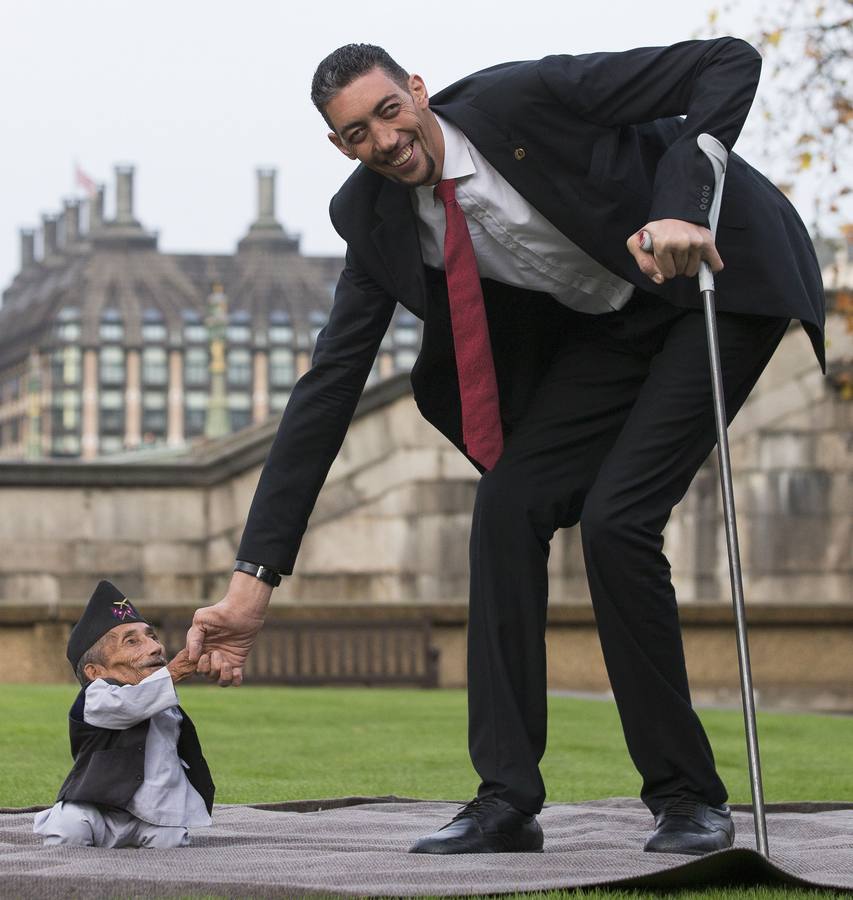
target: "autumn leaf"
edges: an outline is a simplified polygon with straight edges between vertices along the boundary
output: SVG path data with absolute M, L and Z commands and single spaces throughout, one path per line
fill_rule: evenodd
M 778 46 L 781 40 L 783 33 L 783 29 L 779 28 L 771 32 L 765 34 L 764 39 L 766 43 L 772 46 Z
M 803 152 L 797 156 L 799 167 L 801 171 L 809 168 L 812 164 L 813 156 L 810 152 Z

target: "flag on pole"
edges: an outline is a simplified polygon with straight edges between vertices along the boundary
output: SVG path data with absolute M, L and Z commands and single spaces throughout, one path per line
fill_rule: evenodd
M 84 172 L 78 164 L 75 164 L 75 181 L 77 186 L 81 188 L 87 193 L 89 197 L 93 197 L 97 193 L 98 187 L 95 181 L 88 174 Z

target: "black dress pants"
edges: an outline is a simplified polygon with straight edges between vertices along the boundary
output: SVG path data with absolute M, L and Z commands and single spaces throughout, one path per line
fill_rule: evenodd
M 703 311 L 678 308 L 638 291 L 623 310 L 600 316 L 568 314 L 566 334 L 527 411 L 507 439 L 501 460 L 479 482 L 471 532 L 468 672 L 470 756 L 481 779 L 480 794 L 497 794 L 523 812 L 538 813 L 546 795 L 539 768 L 546 742 L 546 674 L 545 641 L 549 543 L 555 529 L 580 524 L 587 576 L 604 658 L 630 755 L 642 778 L 641 798 L 654 814 L 671 798 L 686 796 L 719 806 L 727 797 L 705 732 L 691 704 L 676 603 L 661 535 L 671 513 L 716 443 L 709 364 Z M 717 313 L 718 332 L 729 419 L 738 411 L 782 337 L 789 322 L 782 318 Z

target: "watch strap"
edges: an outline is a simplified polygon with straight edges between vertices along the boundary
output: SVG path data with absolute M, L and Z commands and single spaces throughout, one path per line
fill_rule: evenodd
M 275 570 L 265 566 L 241 560 L 236 560 L 233 571 L 247 574 L 276 588 L 281 582 L 281 575 Z

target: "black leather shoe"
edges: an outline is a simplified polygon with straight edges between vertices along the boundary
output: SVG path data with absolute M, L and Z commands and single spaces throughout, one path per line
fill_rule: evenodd
M 698 855 L 729 848 L 734 842 L 734 827 L 729 806 L 713 807 L 700 801 L 683 798 L 669 803 L 655 818 L 655 829 L 645 844 L 644 850 L 651 852 Z
M 485 796 L 471 801 L 462 808 L 452 820 L 438 831 L 415 842 L 408 852 L 439 854 L 520 852 L 542 852 L 543 836 L 541 828 L 535 816 L 527 815 L 496 796 Z

